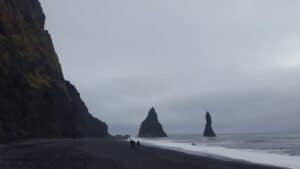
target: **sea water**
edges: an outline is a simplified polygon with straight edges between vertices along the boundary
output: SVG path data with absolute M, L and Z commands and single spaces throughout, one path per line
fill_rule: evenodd
M 205 138 L 198 134 L 180 134 L 176 135 L 171 135 L 167 138 L 151 139 L 139 139 L 142 143 L 169 149 L 180 151 L 191 154 L 208 156 L 225 160 L 230 160 L 234 159 L 257 163 L 277 166 L 294 169 L 300 169 L 300 134 L 220 134 L 214 138 Z

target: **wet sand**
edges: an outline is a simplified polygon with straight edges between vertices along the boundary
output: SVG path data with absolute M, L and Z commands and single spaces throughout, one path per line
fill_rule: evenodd
M 216 159 L 211 157 L 205 157 L 190 155 L 184 153 L 168 150 L 151 147 L 142 145 L 139 150 L 134 149 L 130 149 L 129 143 L 120 140 L 102 139 L 59 139 L 57 140 L 42 140 L 26 141 L 18 143 L 13 143 L 5 145 L 0 145 L 0 169 L 281 169 L 276 167 L 266 166 L 249 163 L 241 161 Z

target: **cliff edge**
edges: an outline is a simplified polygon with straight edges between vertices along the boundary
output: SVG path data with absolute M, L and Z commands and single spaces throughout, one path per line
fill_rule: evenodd
M 38 0 L 0 0 L 0 141 L 11 140 L 20 138 L 51 137 L 103 137 L 108 135 L 107 126 L 105 123 L 93 117 L 88 110 L 75 87 L 69 82 L 64 79 L 61 67 L 49 34 L 44 28 L 45 20 L 45 16 Z

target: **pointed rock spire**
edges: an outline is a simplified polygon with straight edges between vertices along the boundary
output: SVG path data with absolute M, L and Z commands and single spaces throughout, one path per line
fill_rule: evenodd
M 158 119 L 158 117 L 154 107 L 152 107 L 149 111 L 147 116 L 146 118 L 141 124 L 139 132 L 138 137 L 167 137 L 167 135 L 163 129 L 163 128 Z
M 211 116 L 209 112 L 207 112 L 205 118 L 206 116 L 206 124 L 205 129 L 203 135 L 205 137 L 216 137 L 216 135 L 212 127 L 212 121 Z

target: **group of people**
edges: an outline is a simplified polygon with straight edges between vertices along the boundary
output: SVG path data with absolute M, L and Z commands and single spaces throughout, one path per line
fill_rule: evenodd
M 140 147 L 140 141 L 129 140 L 131 141 L 129 141 L 130 145 L 130 148 L 133 149 L 139 149 Z

